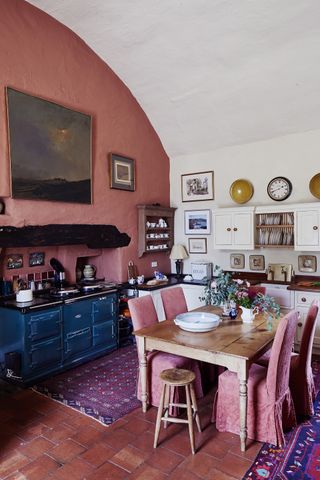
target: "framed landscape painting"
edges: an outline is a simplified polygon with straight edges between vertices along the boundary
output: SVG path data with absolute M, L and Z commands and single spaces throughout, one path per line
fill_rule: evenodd
M 210 221 L 210 210 L 194 210 L 190 211 L 185 211 L 185 234 L 195 234 L 199 235 L 208 234 L 208 236 L 211 232 Z
M 10 159 L 11 163 L 11 192 L 13 198 L 43 200 L 91 204 L 92 200 L 91 185 L 91 116 L 65 107 L 47 100 L 6 87 Z

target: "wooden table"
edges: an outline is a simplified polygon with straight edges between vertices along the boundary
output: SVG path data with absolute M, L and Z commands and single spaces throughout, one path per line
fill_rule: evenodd
M 252 324 L 243 324 L 240 317 L 235 320 L 223 319 L 218 328 L 210 332 L 202 333 L 193 333 L 185 331 L 176 326 L 172 320 L 167 320 L 134 332 L 136 336 L 139 355 L 142 402 L 143 413 L 147 411 L 148 406 L 147 363 L 147 351 L 156 350 L 175 354 L 225 367 L 231 371 L 237 373 L 240 384 L 239 390 L 240 408 L 240 436 L 241 450 L 245 452 L 247 433 L 247 388 L 248 372 L 251 364 L 270 347 L 273 341 L 279 320 L 274 320 L 272 326 L 269 330 L 264 315 L 257 315 Z M 217 307 L 205 306 L 194 310 L 221 314 L 221 310 Z

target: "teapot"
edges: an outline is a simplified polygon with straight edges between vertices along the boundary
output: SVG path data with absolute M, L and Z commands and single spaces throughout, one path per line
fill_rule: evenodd
M 87 264 L 86 266 L 85 264 L 83 271 L 83 275 L 85 279 L 91 279 L 95 277 L 96 271 L 96 267 L 93 265 Z

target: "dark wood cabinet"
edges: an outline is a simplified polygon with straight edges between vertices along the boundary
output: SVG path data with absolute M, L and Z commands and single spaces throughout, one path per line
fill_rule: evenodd
M 173 245 L 174 237 L 174 218 L 175 208 L 150 205 L 138 205 L 138 253 L 139 257 L 146 253 L 152 253 L 170 251 Z

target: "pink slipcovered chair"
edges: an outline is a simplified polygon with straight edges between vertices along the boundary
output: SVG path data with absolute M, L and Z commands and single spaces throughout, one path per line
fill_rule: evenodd
M 248 287 L 248 291 L 249 297 L 253 298 L 254 297 L 259 293 L 263 294 L 264 296 L 266 293 L 266 287 L 261 286 L 257 285 L 253 285 L 253 286 Z
M 165 289 L 160 292 L 163 304 L 166 319 L 173 319 L 179 314 L 184 313 L 188 311 L 187 305 L 184 293 L 182 287 L 174 287 L 176 288 Z
M 313 376 L 311 367 L 312 347 L 315 333 L 317 316 L 319 309 L 319 305 L 318 301 L 314 301 L 309 308 L 305 322 L 300 347 L 300 351 L 298 354 L 294 352 L 291 353 L 290 369 L 289 384 L 297 416 L 310 416 L 314 414 L 314 410 L 313 403 L 315 399 L 315 389 Z M 270 358 L 270 350 L 256 362 L 260 365 L 267 366 Z
M 180 356 L 163 352 L 153 351 L 147 354 L 148 370 L 149 403 L 154 406 L 159 406 L 162 388 L 162 383 L 160 377 L 160 373 L 164 370 L 172 368 L 179 368 L 191 370 L 195 373 L 196 377 L 194 385 L 197 398 L 201 398 L 203 395 L 200 372 L 199 366 L 197 361 Z M 128 304 L 133 324 L 134 330 L 138 330 L 151 325 L 156 324 L 158 320 L 152 297 L 149 295 L 129 300 Z M 141 394 L 140 375 L 138 381 L 138 390 L 137 395 L 139 400 L 141 400 Z
M 248 387 L 247 423 L 248 437 L 259 441 L 281 446 L 285 444 L 284 431 L 296 425 L 296 419 L 294 407 L 289 387 L 289 372 L 291 351 L 298 318 L 298 312 L 292 311 L 282 318 L 277 329 L 273 344 L 268 368 L 256 364 L 252 365 L 249 371 Z M 226 431 L 239 434 L 240 429 L 239 381 L 236 373 L 227 371 L 219 376 L 218 389 L 214 403 L 212 420 L 216 422 L 216 428 L 220 431 Z

